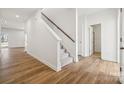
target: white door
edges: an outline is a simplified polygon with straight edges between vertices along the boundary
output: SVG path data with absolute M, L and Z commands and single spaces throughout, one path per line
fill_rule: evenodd
M 124 8 L 122 12 L 121 23 L 122 24 L 121 27 L 120 31 L 121 29 L 120 34 L 120 39 L 121 37 L 120 44 L 120 48 L 121 46 L 120 51 L 120 60 L 121 72 L 120 71 L 121 77 L 120 75 L 121 79 L 121 82 L 124 83 Z
M 89 55 L 91 56 L 93 53 L 93 27 L 90 26 L 89 29 Z

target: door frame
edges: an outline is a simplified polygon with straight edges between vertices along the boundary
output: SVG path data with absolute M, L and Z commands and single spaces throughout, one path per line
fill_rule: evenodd
M 88 31 L 90 27 L 94 28 L 91 26 L 96 25 L 100 25 L 100 29 L 101 27 L 100 31 L 101 29 L 100 34 L 101 34 L 100 39 L 101 39 L 100 42 L 100 47 L 101 57 L 99 58 L 102 58 L 102 50 L 101 52 L 102 48 L 102 24 L 100 23 L 96 24 L 93 24 L 88 26 Z M 95 33 L 93 29 L 93 53 L 91 55 L 95 52 Z M 90 55 L 90 31 L 89 33 L 89 57 Z
M 118 19 L 117 22 L 117 28 L 118 26 L 117 34 L 118 38 L 117 36 L 117 42 L 118 40 L 117 45 L 118 45 L 117 48 L 117 60 L 119 64 L 120 62 L 120 77 L 119 78 L 121 83 L 123 84 L 124 82 L 124 75 L 123 72 L 124 74 L 123 69 L 124 69 L 123 64 L 123 60 L 122 55 L 123 57 L 122 51 L 124 50 L 121 50 L 122 44 L 121 46 L 122 41 L 122 37 L 124 36 L 122 36 L 124 28 L 123 25 L 124 27 L 123 23 L 124 19 L 123 18 L 124 12 L 123 8 L 119 8 L 118 10 L 118 14 L 117 19 Z
M 120 50 L 121 52 L 120 48 L 121 46 L 120 45 L 121 41 L 120 43 L 121 34 L 122 26 L 122 20 L 121 22 L 122 18 L 122 14 L 120 10 L 121 9 L 118 9 L 117 20 L 117 63 L 121 63 L 121 59 L 120 61 L 121 57 L 121 53 Z
M 89 56 L 91 56 L 93 54 L 94 51 L 94 49 L 93 49 L 93 44 L 95 44 L 93 43 L 93 40 L 91 41 L 91 38 L 93 39 L 93 37 L 91 37 L 91 34 L 92 34 L 92 36 L 93 36 L 93 27 L 91 25 L 88 27 L 89 30 L 88 31 L 89 31 Z M 92 46 L 91 46 L 91 42 L 92 42 Z M 91 47 L 92 47 L 92 50 L 91 50 Z M 91 29 L 92 29 L 92 30 Z M 91 32 L 92 31 L 92 32 Z

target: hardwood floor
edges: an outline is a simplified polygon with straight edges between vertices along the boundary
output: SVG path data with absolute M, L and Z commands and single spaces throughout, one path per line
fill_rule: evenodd
M 27 84 L 34 83 L 56 83 L 64 84 L 77 83 L 84 83 L 89 84 L 87 83 L 93 84 L 91 83 L 100 84 L 98 83 L 105 84 L 118 84 L 119 82 L 119 64 L 111 62 L 105 61 L 100 60 L 97 56 L 94 55 L 90 57 L 85 58 L 81 60 L 77 63 L 74 63 L 64 67 L 62 71 L 58 72 L 56 72 L 51 69 L 34 58 L 27 54 L 23 52 L 23 48 L 19 48 L 11 49 L 4 48 L 1 50 L 0 67 L 0 83 L 29 83 Z
M 99 58 L 101 58 L 101 52 L 97 52 L 93 53 L 93 55 Z

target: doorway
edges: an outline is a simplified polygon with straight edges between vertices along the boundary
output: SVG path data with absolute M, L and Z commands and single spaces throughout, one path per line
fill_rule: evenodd
M 101 58 L 101 24 L 94 24 L 96 25 L 91 25 L 89 28 L 89 54 L 90 56 L 93 55 L 98 57 Z

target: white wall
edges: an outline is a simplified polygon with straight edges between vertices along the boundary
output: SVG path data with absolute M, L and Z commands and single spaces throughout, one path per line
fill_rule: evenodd
M 1 17 L 0 19 L 0 32 L 1 30 Z
M 0 19 L 0 52 L 1 50 L 1 17 Z
M 2 16 L 1 19 L 1 29 L 3 33 L 3 31 L 8 34 L 8 44 L 10 48 L 17 47 L 24 47 L 24 39 L 25 41 L 24 34 L 24 22 L 17 22 L 13 20 L 6 20 L 6 23 L 5 20 Z
M 8 34 L 8 46 L 9 48 L 20 47 L 24 47 L 25 43 L 24 45 L 25 38 L 24 35 L 24 31 L 13 30 L 9 29 L 2 29 L 2 32 Z
M 54 22 L 61 28 L 64 30 L 62 31 L 64 31 L 75 40 L 76 39 L 75 35 L 76 31 L 76 9 L 74 8 L 47 8 L 43 10 L 43 13 L 46 15 Z
M 5 24 L 4 20 L 2 20 L 2 27 L 5 28 L 16 29 L 20 30 L 24 30 L 24 22 L 19 22 L 7 20 Z
M 121 57 L 120 61 L 120 65 L 122 69 L 121 74 L 121 75 L 120 79 L 123 84 L 124 82 L 124 50 L 123 48 L 120 52 L 120 59 Z M 121 31 L 120 35 L 122 38 L 122 42 L 120 47 L 124 47 L 124 8 L 123 8 L 122 12 L 121 25 L 122 23 L 121 27 Z
M 88 15 L 86 21 L 87 21 L 86 26 L 87 28 L 84 29 L 86 29 L 85 32 L 85 54 L 86 54 L 85 56 L 89 55 L 88 54 L 89 44 L 88 46 L 89 42 L 88 44 L 89 38 L 87 29 L 88 27 L 89 25 L 100 24 L 101 24 L 101 35 L 102 33 L 101 37 L 102 41 L 101 39 L 101 53 L 102 53 L 101 55 L 102 59 L 110 61 L 112 61 L 116 62 L 117 60 L 117 9 L 108 9 L 103 11 L 90 15 Z
M 98 25 L 94 25 L 93 28 L 94 33 L 95 35 L 94 34 L 95 43 L 94 46 L 95 44 L 94 48 L 95 46 L 95 51 L 93 52 L 101 52 L 101 25 L 99 23 Z
M 84 39 L 84 32 L 85 28 L 84 30 L 85 20 L 85 16 L 82 15 L 82 16 L 78 14 L 78 45 L 79 43 L 78 48 L 78 54 L 84 56 L 85 55 L 84 52 L 84 42 L 85 44 Z
M 78 24 L 81 25 L 78 27 L 79 33 L 79 35 L 82 34 L 82 48 L 81 46 L 82 50 L 82 55 L 86 57 L 87 56 L 89 56 L 89 38 L 88 27 L 91 25 L 97 24 L 101 24 L 102 42 L 101 46 L 102 50 L 101 48 L 102 54 L 102 59 L 112 61 L 117 61 L 117 35 L 116 37 L 117 33 L 117 9 L 104 9 L 104 10 L 97 12 L 88 14 L 88 15 L 86 14 L 80 15 Z M 82 22 L 83 20 L 84 22 L 84 23 Z M 82 24 L 84 26 L 81 26 Z M 81 51 L 80 48 L 79 51 Z M 81 23 L 80 21 L 81 19 Z M 83 42 L 84 41 L 86 42 Z
M 122 45 L 124 48 L 124 9 L 123 7 L 122 18 L 122 30 L 121 34 L 122 38 Z
M 53 36 L 53 34 L 54 30 L 53 32 L 49 27 L 50 26 L 47 26 L 41 18 L 41 12 L 40 10 L 35 13 L 37 14 L 32 15 L 32 17 L 26 22 L 25 26 L 25 30 L 27 34 L 27 42 L 26 49 L 27 53 L 41 61 L 43 63 L 47 65 L 53 69 L 57 71 L 61 69 L 60 66 L 61 66 L 59 60 L 60 62 L 59 58 L 60 46 L 60 39 L 58 36 L 56 39 L 55 35 L 56 37 L 55 32 Z
M 76 9 L 74 8 L 47 8 L 43 10 L 43 13 L 46 15 L 55 23 L 65 32 L 73 39 L 76 41 Z M 49 25 L 57 34 L 58 35 L 59 35 L 62 40 L 62 43 L 64 47 L 65 47 L 72 57 L 74 57 L 75 62 L 76 60 L 76 56 L 77 58 L 76 53 L 76 43 L 73 42 L 66 36 L 53 25 L 49 22 L 46 20 L 45 20 Z

